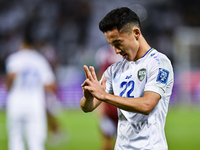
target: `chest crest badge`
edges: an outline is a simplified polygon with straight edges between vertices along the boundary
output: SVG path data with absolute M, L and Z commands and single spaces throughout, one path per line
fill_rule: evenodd
M 138 72 L 137 76 L 139 80 L 139 81 L 143 81 L 146 75 L 146 69 L 144 67 L 142 70 L 141 68 Z

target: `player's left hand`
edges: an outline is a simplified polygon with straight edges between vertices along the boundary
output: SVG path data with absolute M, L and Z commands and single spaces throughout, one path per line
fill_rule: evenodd
M 106 85 L 106 77 L 104 77 L 100 85 L 99 80 L 98 82 L 96 74 L 94 68 L 95 67 L 90 66 L 88 70 L 88 68 L 85 64 L 84 66 L 84 69 L 86 77 L 86 79 L 82 85 L 83 89 L 88 90 L 93 96 L 99 100 L 103 100 L 106 93 L 105 91 Z

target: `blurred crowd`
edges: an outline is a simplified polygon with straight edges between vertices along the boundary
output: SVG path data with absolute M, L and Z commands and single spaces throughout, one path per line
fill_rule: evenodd
M 90 49 L 96 50 L 105 43 L 105 39 L 102 38 L 102 35 L 99 36 L 98 26 L 98 22 L 106 12 L 110 10 L 114 7 L 128 6 L 136 11 L 143 21 L 143 34 L 146 36 L 149 43 L 159 50 L 167 54 L 172 60 L 173 58 L 171 53 L 172 49 L 172 37 L 174 29 L 179 26 L 200 26 L 200 8 L 200 2 L 196 0 L 189 1 L 185 0 L 180 1 L 176 0 L 149 0 L 151 1 L 144 0 L 140 1 L 132 0 L 120 1 L 122 0 L 112 0 L 108 1 L 104 0 L 99 1 L 83 0 L 21 0 L 20 1 L 14 0 L 0 0 L 0 59 L 2 63 L 6 56 L 18 49 L 21 42 L 22 34 L 26 22 L 31 20 L 35 25 L 34 31 L 36 40 L 45 42 L 52 46 L 59 58 L 60 63 L 65 65 L 74 63 L 79 64 L 81 53 Z M 1 71 L 3 66 L 1 65 Z
M 60 59 L 60 63 L 65 64 L 72 62 L 72 64 L 74 60 L 72 56 L 76 55 L 77 51 L 77 45 L 85 45 L 85 35 L 87 32 L 87 24 L 89 20 L 90 16 L 90 7 L 88 1 L 76 0 L 33 0 L 35 1 L 27 0 L 22 0 L 18 1 L 12 0 L 1 0 L 0 4 L 0 58 L 1 60 L 11 53 L 19 49 L 21 43 L 23 30 L 26 23 L 32 21 L 35 27 L 33 30 L 35 38 L 38 42 L 38 46 L 41 46 L 41 43 L 46 43 L 51 46 L 56 52 Z
M 184 0 L 180 1 L 176 0 L 128 0 L 124 1 L 120 0 L 94 0 L 96 1 L 88 0 L 18 0 L 0 0 L 0 73 L 3 74 L 5 70 L 4 65 L 4 61 L 8 55 L 18 50 L 22 42 L 22 37 L 26 23 L 31 21 L 35 26 L 33 31 L 35 39 L 38 41 L 37 48 L 44 54 L 51 64 L 54 69 L 55 69 L 57 65 L 68 66 L 74 65 L 80 67 L 84 64 L 93 65 L 95 61 L 93 56 L 95 55 L 97 49 L 107 44 L 107 42 L 103 34 L 99 31 L 98 26 L 99 20 L 109 11 L 113 8 L 127 6 L 136 12 L 139 16 L 142 22 L 142 32 L 151 46 L 164 53 L 171 59 L 172 64 L 174 60 L 173 55 L 173 36 L 175 28 L 182 26 L 200 26 L 200 2 L 196 0 L 189 0 L 191 1 Z

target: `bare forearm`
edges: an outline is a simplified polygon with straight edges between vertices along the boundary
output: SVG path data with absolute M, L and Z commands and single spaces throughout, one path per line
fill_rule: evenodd
M 16 74 L 12 73 L 14 74 L 8 74 L 6 79 L 6 83 L 7 89 L 9 92 L 13 84 Z
M 12 84 L 12 82 L 8 82 L 8 80 L 6 84 L 7 86 L 7 90 L 10 91 Z
M 92 110 L 93 102 L 92 100 L 86 100 L 85 96 L 84 98 L 83 96 L 80 102 L 80 105 L 81 109 L 85 112 L 91 112 L 93 109 Z
M 54 92 L 55 94 L 56 90 L 56 82 L 53 82 L 53 83 L 46 85 L 44 86 L 46 87 L 44 87 L 46 91 Z
M 95 109 L 100 105 L 101 101 L 99 101 L 95 98 L 91 99 L 87 99 L 84 97 L 83 96 L 80 102 L 80 105 L 81 109 L 85 112 L 90 112 L 94 110 Z
M 101 101 L 103 101 L 116 107 L 127 111 L 141 113 L 146 115 L 150 114 L 152 110 L 153 110 L 160 98 L 160 95 L 156 94 L 158 93 L 146 92 L 143 97 L 135 98 L 128 98 L 117 96 L 110 94 L 106 94 L 104 99 Z

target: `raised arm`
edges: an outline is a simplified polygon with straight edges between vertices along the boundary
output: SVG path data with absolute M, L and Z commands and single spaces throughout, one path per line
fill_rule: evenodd
M 101 103 L 101 101 L 100 101 L 95 98 L 91 99 L 87 99 L 83 96 L 81 100 L 80 105 L 81 109 L 85 112 L 90 112 L 97 108 Z
M 87 97 L 89 98 L 82 98 L 82 102 L 80 103 L 83 103 L 82 107 L 91 111 L 95 109 L 100 103 L 100 101 L 102 101 L 112 105 L 119 108 L 127 111 L 141 113 L 147 115 L 151 113 L 151 112 L 157 104 L 161 97 L 159 94 L 151 91 L 145 91 L 143 97 L 135 98 L 129 98 L 117 96 L 110 94 L 106 93 L 104 88 L 103 87 L 105 84 L 106 80 L 104 79 L 102 82 L 102 84 L 99 83 L 95 77 L 95 72 L 93 67 L 90 67 L 90 71 L 86 67 L 84 68 L 88 77 L 82 85 L 83 91 L 90 93 L 90 99 L 88 95 Z
M 90 92 L 90 91 L 85 88 L 86 87 L 88 87 L 88 83 L 90 80 L 95 81 L 96 84 L 100 84 L 99 83 L 98 81 L 93 67 L 88 68 L 85 64 L 84 67 L 83 66 L 85 73 L 86 79 L 82 85 L 81 84 L 83 91 L 83 96 L 80 102 L 80 106 L 83 111 L 86 112 L 90 112 L 97 108 L 101 103 L 101 101 L 100 101 L 93 96 Z M 103 87 L 105 91 L 105 82 L 106 82 L 105 78 L 103 82 L 102 80 L 102 89 Z

